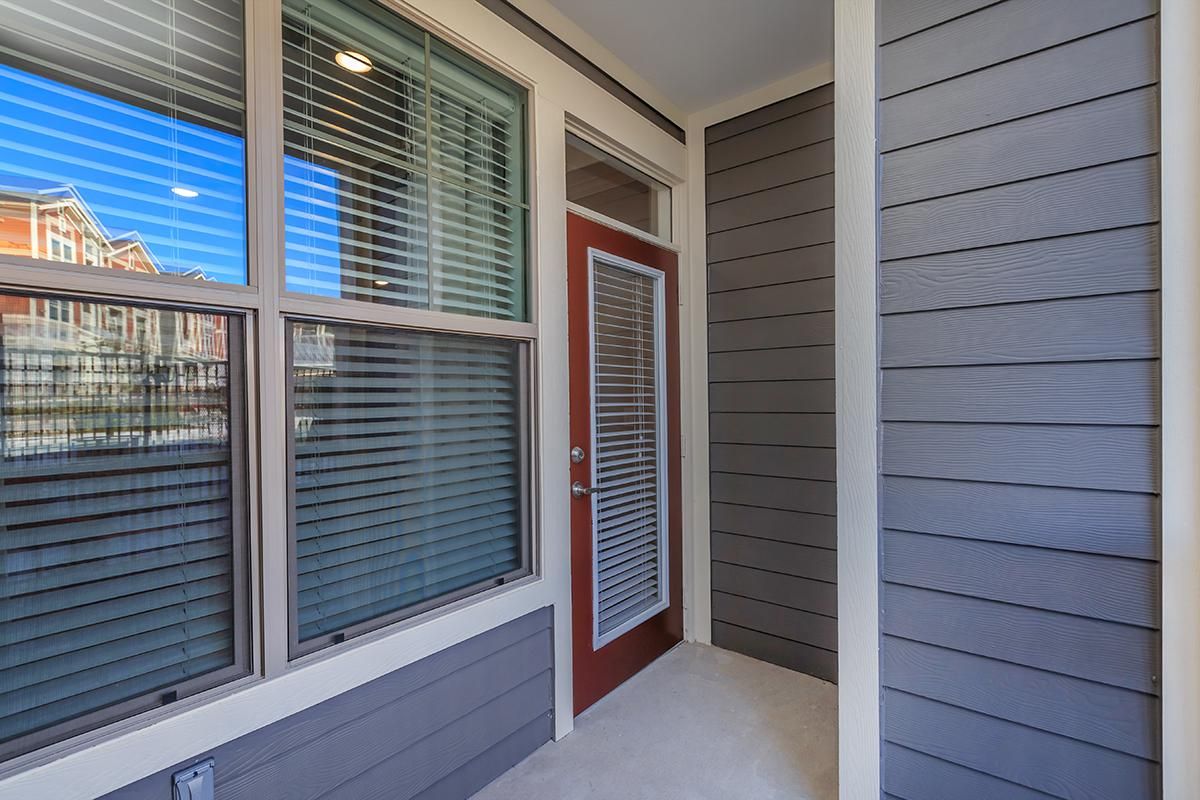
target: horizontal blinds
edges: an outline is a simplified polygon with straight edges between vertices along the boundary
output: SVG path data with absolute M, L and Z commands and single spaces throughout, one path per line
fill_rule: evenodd
M 439 42 L 435 42 L 432 49 L 430 94 L 431 100 L 431 134 L 434 168 L 445 177 L 467 188 L 517 201 L 523 198 L 524 178 L 521 132 L 524 112 L 523 93 L 519 88 Z
M 0 740 L 8 741 L 120 703 L 187 682 L 235 663 L 233 460 L 231 448 L 229 318 L 216 315 L 4 295 L 0 299 L 0 539 L 2 615 L 0 619 Z
M 426 175 L 414 170 L 426 160 L 425 55 L 423 35 L 373 4 L 312 3 L 290 0 L 284 4 L 285 213 L 288 288 L 301 292 L 414 307 L 428 307 L 427 227 L 428 220 Z M 359 75 L 342 67 L 334 60 L 339 52 L 351 52 L 366 58 L 372 69 Z
M 508 203 L 434 180 L 435 221 L 433 231 L 434 289 L 435 307 L 441 310 L 486 317 L 508 319 L 524 319 L 524 265 L 525 261 L 524 210 Z
M 596 560 L 596 627 L 601 638 L 652 610 L 661 602 L 664 564 L 660 477 L 659 382 L 655 283 L 652 277 L 597 261 L 592 276 L 594 447 L 594 485 L 601 489 L 594 501 L 594 529 Z
M 243 28 L 241 0 L 114 0 L 83 4 L 59 0 L 0 0 L 0 225 L 17 236 L 5 249 L 10 254 L 153 274 L 165 273 L 238 283 L 246 283 Z
M 509 574 L 522 566 L 522 506 L 518 345 L 496 340 L 343 325 L 292 323 L 292 365 L 296 614 L 300 642 L 328 635 Z
M 286 0 L 284 11 L 285 198 L 287 285 L 293 291 L 393 305 L 507 319 L 525 318 L 524 91 L 438 42 L 368 0 Z M 355 73 L 337 62 L 351 53 L 360 71 Z

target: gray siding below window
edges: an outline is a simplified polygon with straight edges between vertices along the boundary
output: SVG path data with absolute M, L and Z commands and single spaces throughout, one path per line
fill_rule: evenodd
M 508 623 L 218 747 L 105 796 L 102 800 L 163 800 L 170 797 L 171 773 L 207 756 L 216 759 L 216 797 L 220 800 L 311 800 L 341 798 L 352 800 L 464 800 L 548 741 L 553 734 L 552 609 L 546 608 Z
M 836 518 L 833 340 L 833 240 L 834 170 L 832 85 L 828 85 L 706 129 L 710 407 L 713 643 L 835 682 L 837 673 Z
M 902 800 L 958 800 L 962 798 L 1133 800 L 1160 796 L 1159 310 L 1157 2 L 1145 0 L 880 0 L 880 106 L 881 596 L 884 794 Z M 793 476 L 808 478 L 815 465 L 796 461 Z

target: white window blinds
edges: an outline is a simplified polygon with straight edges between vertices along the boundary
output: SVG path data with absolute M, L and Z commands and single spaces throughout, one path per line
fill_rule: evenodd
M 521 351 L 519 344 L 492 339 L 335 324 L 293 322 L 291 328 L 291 401 L 293 430 L 294 564 L 297 592 L 292 599 L 296 639 L 302 652 L 420 610 L 423 606 L 496 583 L 525 569 Z
M 245 601 L 243 485 L 240 324 L 233 316 L 0 294 L 0 601 L 0 753 L 20 752 L 115 718 L 153 707 L 247 671 L 247 644 L 237 607 Z M 121 319 L 118 326 L 101 327 L 106 319 Z
M 368 0 L 284 0 L 285 205 L 288 290 L 316 295 L 506 319 L 525 319 L 525 246 L 527 209 L 524 180 L 525 91 L 467 59 Z
M 592 262 L 591 287 L 592 316 L 593 486 L 601 490 L 593 499 L 593 525 L 595 564 L 595 639 L 600 646 L 663 609 L 667 603 L 665 453 L 661 273 L 605 262 L 598 257 Z

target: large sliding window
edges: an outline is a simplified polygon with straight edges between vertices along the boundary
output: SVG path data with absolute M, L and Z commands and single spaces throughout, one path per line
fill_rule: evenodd
M 525 91 L 369 0 L 284 0 L 285 278 L 289 293 L 315 296 L 326 317 L 289 318 L 286 340 L 290 431 L 291 655 L 295 657 L 530 572 L 525 410 L 527 342 L 503 335 L 505 323 L 526 320 Z M 414 311 L 443 311 L 438 333 L 413 329 Z M 397 310 L 380 315 L 380 304 Z
M 526 90 L 370 0 L 282 0 L 279 24 L 246 26 L 246 0 L 0 0 L 0 661 L 0 759 L 42 760 L 75 743 L 44 747 L 232 682 L 277 673 L 288 660 L 531 573 L 529 369 L 538 331 L 529 316 Z

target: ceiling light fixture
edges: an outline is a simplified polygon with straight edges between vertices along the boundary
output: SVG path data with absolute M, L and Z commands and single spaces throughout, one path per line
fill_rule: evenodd
M 381 279 L 373 281 L 376 286 L 384 286 L 389 284 L 389 281 Z
M 197 197 L 199 193 L 191 189 L 180 187 L 172 187 L 171 191 L 178 196 L 189 199 Z
M 373 64 L 370 59 L 366 56 L 356 52 L 347 50 L 337 52 L 334 57 L 337 64 L 348 71 L 361 74 L 369 72 L 373 69 Z

